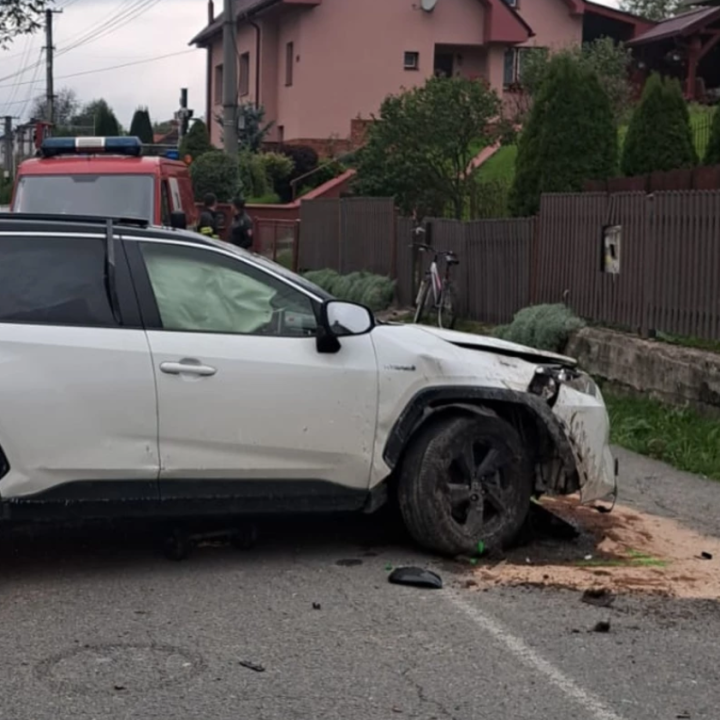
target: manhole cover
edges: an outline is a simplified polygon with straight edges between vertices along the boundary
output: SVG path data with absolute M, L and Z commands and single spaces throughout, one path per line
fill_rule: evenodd
M 42 679 L 77 692 L 130 692 L 161 687 L 184 681 L 204 670 L 204 664 L 201 657 L 184 649 L 172 646 L 149 644 L 102 644 L 79 647 L 53 656 L 37 665 L 37 673 Z

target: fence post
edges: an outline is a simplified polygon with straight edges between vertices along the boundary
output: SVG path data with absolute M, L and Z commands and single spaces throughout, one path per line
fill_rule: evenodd
M 642 321 L 640 330 L 642 338 L 649 338 L 652 330 L 652 307 L 655 295 L 655 275 L 654 252 L 649 251 L 651 240 L 656 244 L 655 231 L 656 218 L 655 207 L 655 199 L 653 195 L 647 195 L 645 199 L 645 208 L 642 238 L 642 292 L 643 304 Z
M 538 214 L 530 218 L 531 228 L 530 234 L 529 271 L 529 304 L 533 305 L 537 304 L 537 282 L 538 268 L 539 246 L 540 222 L 540 210 Z
M 293 255 L 292 266 L 293 272 L 297 273 L 299 269 L 300 237 L 301 220 L 297 219 L 294 224 L 293 231 Z
M 390 274 L 392 279 L 397 280 L 398 250 L 398 209 L 393 205 L 393 212 L 391 216 L 392 227 L 391 232 L 392 241 Z
M 343 210 L 345 201 L 341 198 L 337 199 L 338 207 L 338 227 L 337 240 L 338 246 L 337 250 L 338 262 L 338 272 L 342 274 L 344 272 L 343 255 L 343 224 L 344 226 Z

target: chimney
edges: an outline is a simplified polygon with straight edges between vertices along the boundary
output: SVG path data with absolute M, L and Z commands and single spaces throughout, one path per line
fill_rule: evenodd
M 208 25 L 213 23 L 214 19 L 214 4 L 213 0 L 208 0 Z

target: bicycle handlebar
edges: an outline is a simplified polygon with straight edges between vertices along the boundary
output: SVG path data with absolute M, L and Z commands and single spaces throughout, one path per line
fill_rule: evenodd
M 433 252 L 439 256 L 455 256 L 456 254 L 454 251 L 442 250 L 437 249 L 429 245 L 422 243 L 411 243 L 408 247 L 417 249 L 423 252 Z

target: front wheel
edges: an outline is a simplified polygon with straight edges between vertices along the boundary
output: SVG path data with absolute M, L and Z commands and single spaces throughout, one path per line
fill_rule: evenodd
M 457 311 L 457 296 L 455 287 L 453 283 L 447 282 L 444 286 L 438 309 L 438 327 L 448 329 L 453 329 L 456 321 Z
M 458 415 L 432 422 L 415 437 L 404 459 L 398 486 L 398 499 L 404 521 L 410 534 L 421 546 L 447 556 L 475 553 L 481 541 L 486 549 L 502 548 L 517 535 L 529 511 L 532 489 L 532 470 L 519 435 L 511 425 L 488 411 L 480 415 Z

